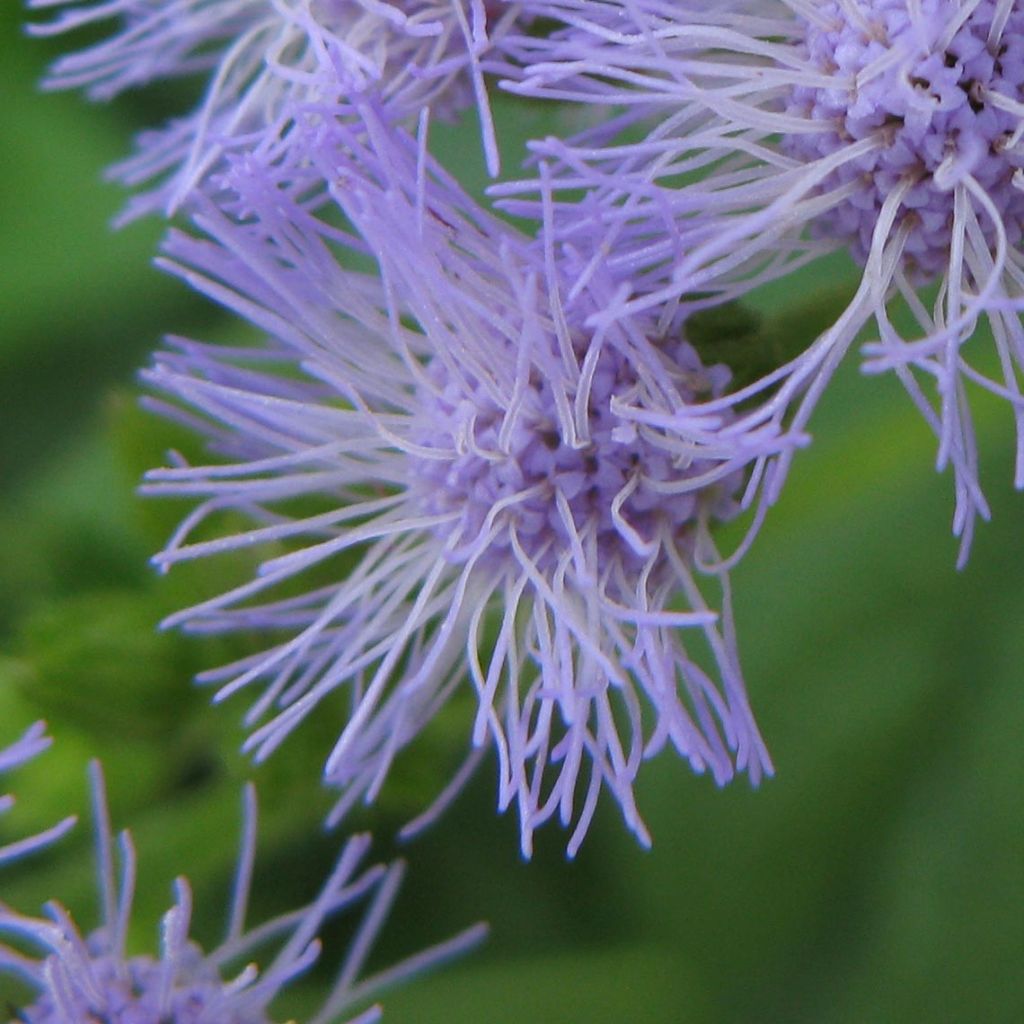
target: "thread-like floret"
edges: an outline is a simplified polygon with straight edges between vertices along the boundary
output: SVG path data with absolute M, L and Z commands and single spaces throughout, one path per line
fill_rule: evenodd
M 894 226 L 906 228 L 905 264 L 931 279 L 947 268 L 954 220 L 956 185 L 972 177 L 1001 213 L 1010 246 L 1020 241 L 1024 219 L 1024 194 L 1020 183 L 1024 156 L 1020 143 L 1024 72 L 1024 4 L 980 0 L 959 24 L 949 0 L 922 0 L 915 6 L 903 0 L 878 0 L 854 18 L 848 5 L 829 0 L 807 22 L 805 54 L 814 66 L 837 83 L 831 87 L 796 86 L 792 91 L 788 112 L 812 118 L 823 126 L 820 133 L 790 135 L 785 142 L 790 154 L 808 162 L 837 153 L 864 139 L 878 144 L 841 165 L 823 183 L 828 189 L 854 188 L 820 223 L 826 234 L 849 237 L 858 256 L 866 257 L 886 197 L 908 187 Z M 996 230 L 988 217 L 981 227 L 990 237 Z
M 35 723 L 26 730 L 17 741 L 0 749 L 0 775 L 27 763 L 49 747 L 51 743 L 44 722 Z M 59 838 L 73 826 L 76 819 L 72 816 L 41 832 L 4 845 L 0 842 L 0 864 L 17 859 L 45 846 Z M 14 797 L 0 792 L 0 814 L 6 812 L 14 803 Z

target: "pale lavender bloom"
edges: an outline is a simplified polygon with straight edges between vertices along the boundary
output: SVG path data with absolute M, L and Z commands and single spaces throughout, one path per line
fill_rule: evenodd
M 356 981 L 401 881 L 402 864 L 357 870 L 371 842 L 367 836 L 354 836 L 346 844 L 328 880 L 311 904 L 249 929 L 245 923 L 254 863 L 256 836 L 256 804 L 253 786 L 245 789 L 243 830 L 226 934 L 221 945 L 207 954 L 189 935 L 193 895 L 186 878 L 176 879 L 174 904 L 162 918 L 159 954 L 128 954 L 126 944 L 136 882 L 136 853 L 128 831 L 119 834 L 120 870 L 115 872 L 114 842 L 100 769 L 93 763 L 91 774 L 96 823 L 101 925 L 84 936 L 66 909 L 55 901 L 46 905 L 46 918 L 27 916 L 0 902 L 0 934 L 18 942 L 16 946 L 0 944 L 0 972 L 19 976 L 37 990 L 33 1001 L 19 1010 L 18 1019 L 26 1024 L 144 1024 L 269 1024 L 268 1009 L 280 992 L 311 966 L 321 953 L 317 934 L 327 920 L 365 900 L 369 904 L 332 988 L 308 1024 L 330 1024 L 385 985 L 463 951 L 479 941 L 484 931 L 479 926 L 361 983 Z M 349 1024 L 369 1024 L 380 1019 L 380 1006 L 375 1006 L 349 1019 Z M 252 959 L 267 944 L 278 949 L 261 970 Z
M 45 734 L 45 723 L 39 721 L 30 726 L 16 742 L 0 750 L 0 775 L 22 765 L 33 759 L 50 746 L 53 740 Z M 54 841 L 67 832 L 75 823 L 75 817 L 71 816 L 38 834 L 4 845 L 0 845 L 0 865 L 30 853 Z M 0 794 L 0 815 L 10 809 L 14 803 L 14 797 L 8 794 Z
M 268 554 L 252 580 L 170 619 L 195 631 L 249 630 L 278 638 L 268 650 L 203 677 L 220 685 L 219 699 L 259 684 L 263 691 L 249 713 L 249 750 L 264 758 L 332 692 L 346 693 L 341 735 L 326 765 L 326 780 L 344 791 L 336 819 L 357 799 L 373 799 L 392 762 L 461 687 L 472 686 L 477 702 L 469 762 L 438 803 L 451 797 L 489 744 L 499 762 L 499 807 L 518 806 L 523 850 L 529 852 L 535 827 L 554 816 L 573 828 L 570 853 L 583 839 L 603 786 L 617 798 L 629 828 L 649 842 L 632 793 L 641 762 L 667 745 L 720 784 L 745 769 L 754 783 L 772 767 L 749 709 L 735 645 L 728 584 L 710 536 L 714 525 L 734 517 L 745 476 L 737 467 L 787 442 L 773 431 L 732 433 L 727 416 L 685 416 L 692 401 L 721 394 L 729 375 L 724 367 L 704 367 L 683 339 L 651 343 L 652 321 L 640 315 L 592 331 L 581 324 L 595 306 L 591 292 L 565 307 L 555 261 L 535 261 L 525 239 L 475 206 L 424 154 L 424 145 L 370 124 L 373 147 L 326 117 L 305 155 L 332 181 L 335 202 L 355 233 L 340 230 L 324 198 L 298 203 L 249 159 L 232 176 L 250 216 L 239 224 L 210 206 L 195 217 L 207 240 L 173 233 L 167 251 L 187 281 L 268 332 L 264 346 L 233 349 L 178 339 L 148 375 L 149 382 L 196 411 L 177 415 L 206 433 L 225 461 L 204 466 L 181 464 L 149 474 L 149 492 L 202 498 L 156 561 L 161 566 L 231 550 L 260 548 Z M 344 267 L 360 251 L 375 255 L 380 273 L 363 274 Z M 702 456 L 672 431 L 682 419 L 702 444 Z M 218 527 L 216 539 L 191 539 L 200 525 Z M 718 611 L 701 589 L 710 580 Z
M 938 437 L 938 467 L 952 466 L 956 496 L 954 527 L 965 560 L 976 516 L 990 514 L 980 487 L 968 387 L 974 383 L 1011 403 L 1018 433 L 1015 484 L 1024 487 L 1024 403 L 1020 387 L 1024 350 L 1024 258 L 1020 250 L 1024 207 L 1024 8 L 1014 0 L 821 0 L 681 0 L 560 0 L 535 5 L 566 25 L 548 38 L 517 37 L 509 51 L 528 68 L 513 91 L 599 107 L 603 121 L 576 141 L 545 140 L 534 148 L 544 167 L 538 183 L 504 189 L 506 194 L 537 190 L 555 210 L 555 239 L 566 243 L 601 232 L 588 272 L 598 264 L 631 284 L 629 300 L 605 311 L 606 318 L 635 309 L 661 308 L 663 324 L 675 324 L 698 305 L 731 297 L 837 248 L 848 248 L 864 268 L 859 289 L 834 326 L 800 357 L 761 384 L 769 392 L 745 423 L 787 422 L 801 431 L 834 368 L 862 329 L 874 321 L 879 339 L 865 347 L 867 372 L 894 370 Z M 766 501 L 777 497 L 790 451 L 768 475 Z M 978 353 L 983 318 L 992 330 L 996 358 Z M 905 306 L 918 328 L 905 335 L 892 319 Z M 556 201 L 562 189 L 589 190 L 584 204 Z M 751 390 L 735 397 L 749 405 Z
M 34 34 L 49 35 L 99 23 L 113 25 L 111 36 L 56 61 L 44 83 L 48 88 L 84 88 L 90 97 L 101 100 L 162 79 L 203 78 L 208 82 L 201 103 L 191 112 L 139 137 L 136 155 L 111 169 L 111 177 L 131 186 L 151 185 L 128 206 L 126 218 L 154 211 L 173 212 L 220 163 L 225 153 L 282 144 L 292 128 L 287 111 L 292 102 L 341 103 L 348 95 L 372 91 L 394 120 L 414 118 L 429 105 L 435 116 L 450 117 L 476 103 L 490 172 L 497 173 L 498 152 L 484 78 L 485 71 L 502 66 L 497 60 L 501 40 L 517 18 L 518 8 L 501 0 L 412 0 L 398 4 L 377 0 L 117 0 L 76 3 L 71 0 L 29 0 L 35 10 L 59 9 L 53 21 L 31 25 Z

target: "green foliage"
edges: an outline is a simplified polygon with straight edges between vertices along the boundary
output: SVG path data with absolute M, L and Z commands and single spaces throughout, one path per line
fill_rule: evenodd
M 724 363 L 734 371 L 729 390 L 739 390 L 765 376 L 797 357 L 810 346 L 844 309 L 851 296 L 850 288 L 840 287 L 813 293 L 812 298 L 793 302 L 789 308 L 773 313 L 761 313 L 748 301 L 735 301 L 697 312 L 685 325 L 685 337 L 707 364 Z

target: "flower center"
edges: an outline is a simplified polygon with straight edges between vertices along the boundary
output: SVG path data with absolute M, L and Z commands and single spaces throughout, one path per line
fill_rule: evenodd
M 75 983 L 68 989 L 67 997 L 79 1012 L 75 1020 L 102 1021 L 106 1024 L 201 1024 L 214 1019 L 220 1024 L 270 1024 L 265 1014 L 240 1002 L 235 1006 L 225 999 L 223 983 L 196 945 L 189 943 L 174 966 L 175 979 L 169 990 L 165 990 L 164 977 L 168 966 L 144 955 L 123 960 L 103 951 L 89 961 L 90 992 Z M 66 1024 L 65 1007 L 57 1006 L 49 995 L 44 995 L 21 1012 L 21 1019 L 28 1024 Z M 101 947 L 104 940 L 89 939 L 89 946 Z
M 861 259 L 871 250 L 872 236 L 887 197 L 900 192 L 902 200 L 892 227 L 905 233 L 904 263 L 915 276 L 935 278 L 948 264 L 959 186 L 967 186 L 975 201 L 980 228 L 990 246 L 998 233 L 984 201 L 986 195 L 1000 215 L 1010 246 L 1020 241 L 1024 219 L 1024 152 L 1020 136 L 1024 128 L 1024 3 L 983 0 L 964 4 L 941 0 L 876 0 L 869 4 L 826 1 L 817 8 L 820 17 L 806 23 L 805 54 L 812 65 L 835 81 L 834 87 L 794 87 L 787 111 L 820 123 L 821 132 L 793 134 L 784 141 L 789 154 L 805 162 L 828 157 L 867 139 L 878 145 L 840 165 L 822 184 L 823 189 L 844 189 L 847 195 L 825 215 L 819 227 L 829 235 L 847 238 Z
M 611 560 L 635 568 L 641 565 L 667 525 L 676 539 L 683 539 L 702 508 L 719 521 L 736 514 L 729 496 L 739 483 L 733 477 L 710 488 L 687 484 L 712 467 L 616 415 L 610 406 L 613 395 L 628 399 L 638 386 L 636 371 L 619 352 L 605 348 L 597 360 L 586 401 L 586 435 L 570 443 L 559 417 L 579 399 L 569 392 L 559 404 L 552 384 L 535 370 L 510 420 L 505 406 L 477 381 L 463 377 L 456 381 L 449 370 L 431 369 L 436 388 L 422 398 L 426 412 L 420 444 L 444 452 L 442 459 L 413 458 L 413 490 L 427 514 L 453 514 L 457 517 L 438 528 L 439 536 L 452 543 L 454 560 L 464 558 L 481 536 L 490 536 L 486 558 L 508 552 L 514 536 L 526 554 L 542 568 L 548 568 L 578 541 L 606 568 Z M 684 395 L 720 393 L 728 375 L 704 369 L 690 345 L 680 342 L 663 350 L 664 368 Z

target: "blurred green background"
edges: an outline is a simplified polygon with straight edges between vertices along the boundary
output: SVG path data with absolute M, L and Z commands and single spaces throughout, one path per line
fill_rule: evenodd
M 373 962 L 382 966 L 483 916 L 494 930 L 483 952 L 386 998 L 388 1021 L 607 1023 L 1024 1021 L 1024 579 L 1023 499 L 1011 490 L 1012 422 L 997 403 L 978 401 L 983 471 L 996 521 L 981 528 L 968 569 L 956 573 L 949 480 L 933 474 L 933 441 L 894 381 L 862 378 L 851 360 L 830 390 L 813 423 L 816 443 L 798 459 L 782 502 L 735 577 L 737 616 L 750 695 L 778 772 L 755 793 L 742 781 L 721 792 L 667 756 L 648 765 L 639 798 L 656 845 L 642 852 L 605 804 L 577 861 L 568 863 L 557 827 L 542 832 L 533 862 L 519 860 L 515 821 L 494 816 L 494 778 L 484 771 L 440 826 L 405 851 L 411 874 Z M 104 757 L 116 823 L 132 825 L 142 852 L 136 942 L 152 940 L 175 873 L 186 872 L 197 885 L 197 934 L 213 942 L 233 857 L 240 785 L 249 768 L 237 754 L 244 700 L 212 710 L 189 678 L 244 648 L 244 641 L 197 643 L 153 628 L 163 615 L 215 587 L 216 565 L 157 579 L 146 565 L 182 509 L 135 498 L 138 475 L 189 439 L 137 410 L 134 375 L 165 331 L 226 338 L 236 329 L 149 265 L 161 228 L 150 221 L 113 234 L 107 227 L 124 194 L 100 181 L 100 170 L 126 152 L 131 131 L 174 112 L 179 96 L 162 90 L 100 108 L 68 95 L 42 96 L 33 85 L 55 48 L 20 36 L 17 9 L 3 8 L 4 143 L 0 150 L 0 394 L 5 442 L 0 450 L 0 744 L 42 714 L 58 740 L 54 751 L 13 779 L 20 805 L 2 824 L 20 830 L 84 807 L 84 760 Z M 330 730 L 320 723 L 258 772 L 265 815 L 256 912 L 280 909 L 315 890 L 338 843 L 318 826 L 329 802 L 314 784 Z M 56 895 L 87 922 L 95 920 L 87 826 L 54 852 L 5 876 L 2 899 L 27 908 Z M 380 856 L 393 852 L 388 837 L 439 784 L 456 756 L 441 739 L 401 763 L 391 796 L 356 823 L 376 830 Z M 760 298 L 770 315 L 850 274 L 840 261 Z M 540 121 L 503 106 L 504 121 L 525 135 Z M 466 145 L 457 131 L 440 131 L 440 146 Z

